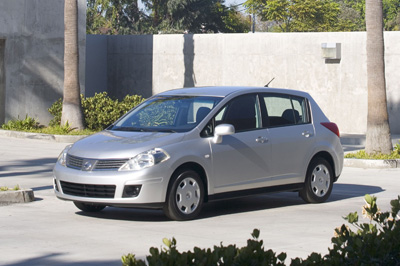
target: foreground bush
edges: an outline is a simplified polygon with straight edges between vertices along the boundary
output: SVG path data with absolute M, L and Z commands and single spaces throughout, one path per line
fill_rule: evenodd
M 115 121 L 131 109 L 145 100 L 140 95 L 128 95 L 121 101 L 115 99 L 115 100 L 109 97 L 106 92 L 101 93 L 96 93 L 95 96 L 85 98 L 81 94 L 81 100 L 82 106 L 86 127 L 90 130 L 99 131 L 104 129 Z M 62 99 L 59 99 L 47 110 L 55 117 L 50 121 L 49 126 L 58 126 L 60 125 L 62 110 Z
M 335 230 L 335 236 L 332 238 L 333 248 L 329 249 L 329 254 L 323 256 L 317 253 L 313 253 L 306 259 L 295 258 L 291 260 L 291 265 L 295 266 L 300 265 L 400 265 L 400 222 L 399 218 L 400 204 L 400 196 L 395 200 L 391 201 L 392 210 L 387 212 L 381 212 L 376 203 L 377 198 L 366 194 L 365 199 L 366 204 L 363 207 L 362 212 L 369 222 L 360 223 L 357 212 L 350 213 L 345 219 L 358 230 L 352 231 L 349 226 L 343 225 Z M 286 253 L 281 253 L 278 255 L 271 250 L 265 250 L 263 246 L 263 241 L 258 239 L 260 231 L 255 228 L 252 234 L 253 239 L 247 240 L 247 246 L 239 248 L 235 245 L 223 246 L 214 246 L 213 249 L 201 249 L 196 247 L 191 251 L 180 253 L 176 248 L 176 242 L 175 237 L 171 240 L 166 239 L 162 240 L 167 248 L 159 249 L 154 247 L 150 248 L 150 255 L 146 257 L 147 262 L 135 258 L 135 255 L 129 254 L 122 257 L 122 265 L 129 266 L 155 265 L 159 266 L 166 265 L 285 265 Z
M 347 226 L 343 225 L 335 230 L 336 237 L 332 238 L 333 248 L 329 250 L 329 255 L 325 256 L 325 261 L 337 265 L 343 264 L 350 265 L 400 265 L 400 222 L 399 218 L 400 204 L 400 196 L 395 200 L 391 200 L 391 212 L 381 212 L 376 203 L 377 198 L 366 194 L 365 199 L 366 204 L 363 206 L 362 215 L 370 221 L 367 223 L 360 223 L 357 212 L 351 213 L 345 218 L 349 223 L 355 227 L 357 231 L 353 231 Z

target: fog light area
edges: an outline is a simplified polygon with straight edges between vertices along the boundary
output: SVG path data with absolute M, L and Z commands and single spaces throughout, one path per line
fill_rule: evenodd
M 136 197 L 139 195 L 141 189 L 141 185 L 129 185 L 124 187 L 123 196 L 122 196 L 123 198 Z

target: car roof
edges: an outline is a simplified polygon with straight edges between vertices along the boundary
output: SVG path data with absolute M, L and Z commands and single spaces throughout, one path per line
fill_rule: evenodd
M 245 91 L 250 92 L 265 92 L 278 93 L 293 94 L 305 97 L 309 94 L 301 91 L 287 89 L 275 88 L 263 87 L 241 86 L 211 86 L 207 87 L 194 87 L 190 88 L 174 89 L 157 94 L 165 96 L 172 95 L 179 95 L 204 96 L 208 96 L 225 97 L 231 94 L 241 93 Z

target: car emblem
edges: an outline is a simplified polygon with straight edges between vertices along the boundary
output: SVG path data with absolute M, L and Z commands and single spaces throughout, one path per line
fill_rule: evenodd
M 85 171 L 90 171 L 92 170 L 95 163 L 95 161 L 91 160 L 84 160 L 82 167 L 82 170 Z

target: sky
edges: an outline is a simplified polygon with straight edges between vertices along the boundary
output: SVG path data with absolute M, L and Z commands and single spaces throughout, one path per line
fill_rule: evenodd
M 240 4 L 245 2 L 245 0 L 225 0 L 225 4 L 228 6 L 233 5 Z
M 247 0 L 225 0 L 225 5 L 227 6 L 241 4 L 245 2 Z M 145 7 L 143 5 L 141 1 L 142 0 L 139 0 L 139 7 L 140 9 Z

